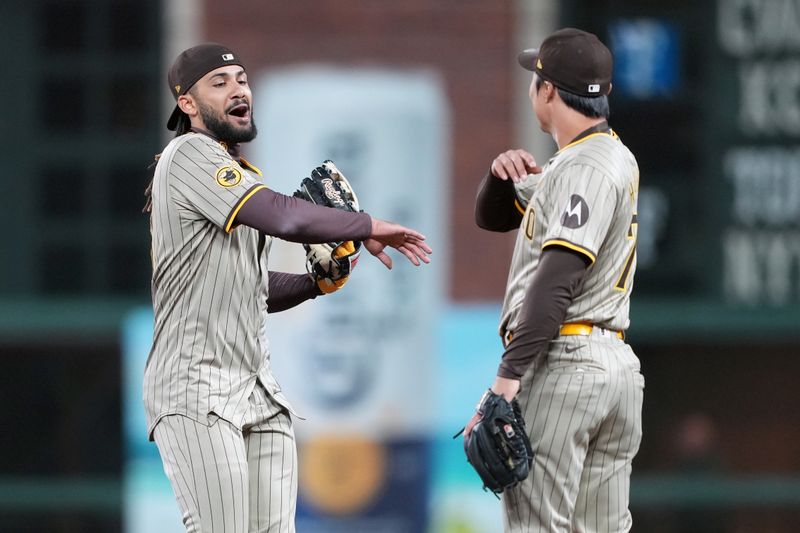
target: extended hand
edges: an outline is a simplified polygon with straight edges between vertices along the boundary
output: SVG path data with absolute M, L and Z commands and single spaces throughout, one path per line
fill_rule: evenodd
M 391 259 L 384 251 L 387 246 L 396 249 L 408 258 L 413 265 L 419 266 L 421 261 L 425 263 L 431 263 L 428 254 L 432 254 L 432 249 L 424 242 L 425 236 L 416 231 L 394 223 L 372 218 L 372 234 L 363 243 L 367 251 L 378 258 L 387 268 L 391 269 L 393 264 Z

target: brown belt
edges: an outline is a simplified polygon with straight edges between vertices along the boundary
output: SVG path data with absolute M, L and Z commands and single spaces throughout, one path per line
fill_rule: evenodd
M 561 326 L 559 332 L 561 336 L 589 336 L 595 328 L 608 332 L 620 339 L 624 340 L 624 332 L 616 330 L 612 330 L 601 328 L 590 323 L 580 322 L 573 323 L 566 323 Z M 504 336 L 504 342 L 506 346 L 510 343 L 513 337 L 513 331 L 507 331 Z

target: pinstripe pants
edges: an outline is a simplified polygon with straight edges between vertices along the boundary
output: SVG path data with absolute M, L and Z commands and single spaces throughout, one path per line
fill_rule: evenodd
M 154 439 L 158 447 L 166 473 L 172 485 L 188 533 L 293 533 L 295 529 L 295 513 L 297 489 L 297 455 L 292 423 L 287 412 L 269 398 L 261 385 L 256 384 L 241 431 L 231 423 L 212 414 L 210 426 L 181 415 L 169 415 L 160 420 L 154 429 Z
M 551 343 L 547 354 L 536 360 L 522 380 L 519 399 L 534 450 L 534 461 L 530 476 L 522 483 L 503 495 L 504 524 L 506 533 L 549 532 L 613 533 L 630 531 L 632 520 L 628 507 L 631 464 L 641 442 L 641 414 L 644 384 L 638 359 L 629 346 L 612 334 L 597 328 L 588 336 L 560 336 Z

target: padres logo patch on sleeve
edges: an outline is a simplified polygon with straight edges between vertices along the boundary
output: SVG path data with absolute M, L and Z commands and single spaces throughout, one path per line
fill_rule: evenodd
M 223 187 L 229 188 L 237 185 L 241 182 L 242 176 L 242 171 L 234 165 L 227 165 L 218 169 L 215 176 L 217 183 Z

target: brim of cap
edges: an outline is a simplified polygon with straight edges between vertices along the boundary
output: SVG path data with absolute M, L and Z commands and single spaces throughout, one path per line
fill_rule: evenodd
M 178 105 L 176 105 L 167 123 L 168 130 L 175 131 L 177 127 L 179 121 L 181 117 L 184 113 L 180 109 Z
M 520 65 L 527 70 L 532 71 L 532 72 L 536 71 L 535 66 L 535 61 L 539 54 L 539 48 L 535 49 L 527 49 L 518 54 L 517 59 Z

